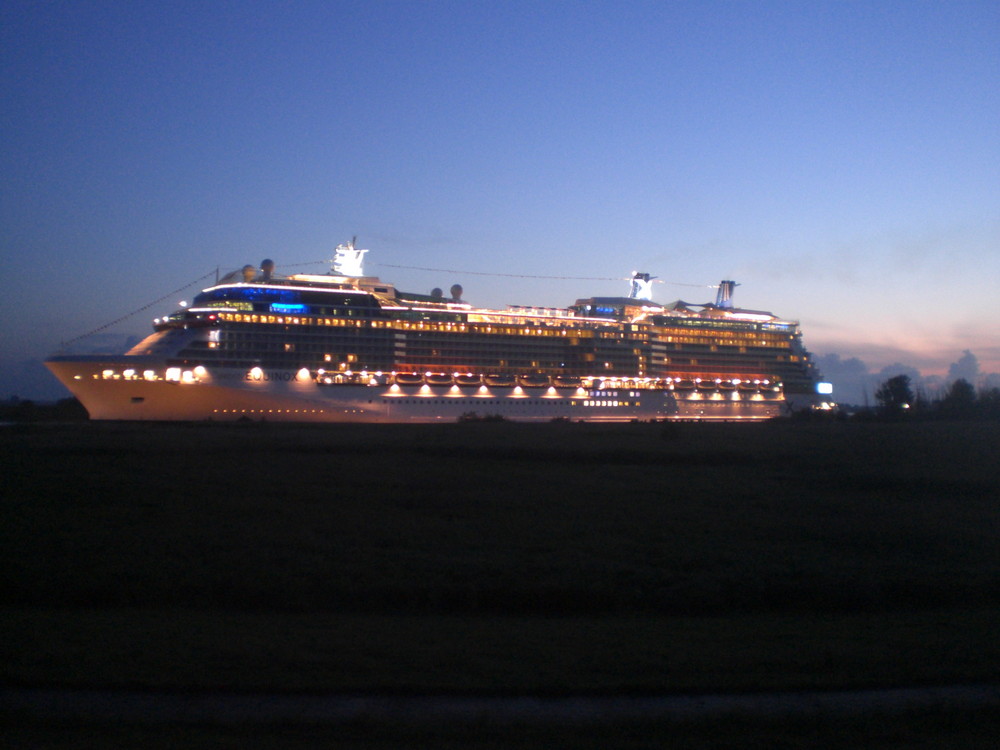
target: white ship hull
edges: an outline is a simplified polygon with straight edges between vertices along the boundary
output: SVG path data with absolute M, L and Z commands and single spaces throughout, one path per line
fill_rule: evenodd
M 515 421 L 549 421 L 556 419 L 610 422 L 645 420 L 690 419 L 706 420 L 765 419 L 781 414 L 784 399 L 734 394 L 677 394 L 665 388 L 642 388 L 613 383 L 589 388 L 494 386 L 483 384 L 397 384 L 388 377 L 372 377 L 366 382 L 324 384 L 307 373 L 285 370 L 255 371 L 195 368 L 187 371 L 168 367 L 162 359 L 139 356 L 100 357 L 88 356 L 56 356 L 46 362 L 49 369 L 83 404 L 92 419 L 138 421 L 263 420 L 297 422 L 453 422 L 462 418 L 496 416 Z

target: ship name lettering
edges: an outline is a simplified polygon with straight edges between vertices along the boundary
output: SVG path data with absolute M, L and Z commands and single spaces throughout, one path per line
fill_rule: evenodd
M 270 381 L 280 381 L 289 382 L 294 378 L 294 374 L 289 371 L 266 371 L 257 375 L 252 371 L 246 374 L 245 380 L 253 382 Z

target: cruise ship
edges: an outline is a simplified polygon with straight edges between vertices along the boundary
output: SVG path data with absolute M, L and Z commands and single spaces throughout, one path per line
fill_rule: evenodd
M 462 287 L 416 295 L 363 273 L 364 251 L 351 242 L 337 247 L 329 273 L 278 275 L 271 260 L 230 273 L 173 313 L 154 322 L 154 332 L 124 354 L 115 356 L 58 354 L 45 361 L 48 368 L 80 400 L 93 420 L 255 420 L 309 422 L 434 422 L 483 419 L 535 421 L 763 420 L 804 408 L 827 408 L 829 399 L 803 344 L 799 325 L 766 312 L 741 309 L 733 305 L 734 281 L 721 282 L 714 303 L 654 303 L 650 274 L 634 273 L 627 296 L 582 298 L 566 308 L 512 306 L 505 309 L 482 309 L 462 301 Z

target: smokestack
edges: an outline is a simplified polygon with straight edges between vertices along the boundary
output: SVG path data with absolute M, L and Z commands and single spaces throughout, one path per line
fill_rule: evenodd
M 733 305 L 733 296 L 735 287 L 737 283 L 731 280 L 724 280 L 720 282 L 717 294 L 716 302 L 716 306 L 720 308 L 732 309 Z

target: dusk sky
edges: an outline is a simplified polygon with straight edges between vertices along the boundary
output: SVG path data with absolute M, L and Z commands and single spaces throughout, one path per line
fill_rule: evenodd
M 998 2 L 377 2 L 3 2 L 1 6 L 0 235 L 6 283 L 0 303 L 0 397 L 49 398 L 69 395 L 37 365 L 64 342 L 102 326 L 204 276 L 273 258 L 280 272 L 322 271 L 335 246 L 355 236 L 368 249 L 366 271 L 414 292 L 460 283 L 472 304 L 566 306 L 581 296 L 626 294 L 632 270 L 654 273 L 656 301 L 709 302 L 720 279 L 737 280 L 736 304 L 801 321 L 806 345 L 814 354 L 861 358 L 873 372 L 897 361 L 940 376 L 969 348 L 985 373 L 1000 373 L 1000 10 Z M 143 336 L 159 316 L 198 291 L 198 284 L 101 333 Z

